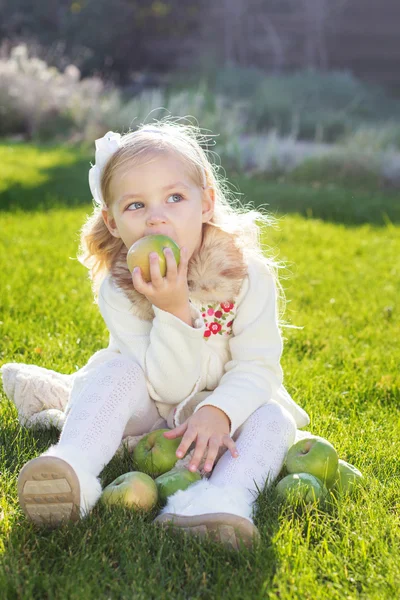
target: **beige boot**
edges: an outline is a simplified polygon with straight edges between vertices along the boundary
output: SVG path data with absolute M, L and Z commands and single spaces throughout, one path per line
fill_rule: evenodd
M 17 487 L 20 505 L 27 517 L 37 525 L 52 527 L 56 527 L 70 521 L 76 521 L 88 514 L 98 500 L 102 492 L 100 481 L 84 467 L 84 460 L 81 452 L 72 447 L 53 445 L 44 454 L 31 460 L 23 466 L 19 474 Z
M 214 485 L 207 479 L 202 479 L 183 491 L 179 490 L 168 498 L 167 504 L 153 522 L 156 525 L 170 526 L 174 529 L 178 528 L 188 533 L 202 537 L 210 536 L 210 538 L 221 543 L 229 549 L 240 550 L 241 543 L 249 549 L 260 541 L 260 534 L 252 519 L 252 504 L 249 500 L 247 493 L 237 486 L 229 486 L 221 487 Z

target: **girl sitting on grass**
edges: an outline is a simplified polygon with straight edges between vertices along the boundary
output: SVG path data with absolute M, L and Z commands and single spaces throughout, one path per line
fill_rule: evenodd
M 82 228 L 79 261 L 88 268 L 96 302 L 110 334 L 109 347 L 96 352 L 84 367 L 72 375 L 50 373 L 70 381 L 70 389 L 60 441 L 22 467 L 18 481 L 19 502 L 27 517 L 38 524 L 56 525 L 88 515 L 103 491 L 98 477 L 124 440 L 162 427 L 172 429 L 163 435 L 169 439 L 183 436 L 176 453 L 179 459 L 190 455 L 190 471 L 201 470 L 202 479 L 170 497 L 154 523 L 160 525 L 167 523 L 195 534 L 211 533 L 214 538 L 235 548 L 240 537 L 247 546 L 259 537 L 253 510 L 259 491 L 272 484 L 281 471 L 288 450 L 296 439 L 297 430 L 311 422 L 306 412 L 294 402 L 284 387 L 280 360 L 283 346 L 277 309 L 284 292 L 277 276 L 278 263 L 263 254 L 255 217 L 270 225 L 271 218 L 228 203 L 228 190 L 201 145 L 204 140 L 199 128 L 165 119 L 123 135 L 111 131 L 96 141 L 96 163 L 89 171 L 89 183 L 96 207 Z M 168 272 L 162 278 L 157 255 L 149 255 L 151 282 L 145 283 L 140 270 L 131 274 L 127 266 L 127 251 L 135 241 L 154 233 L 171 237 L 181 249 L 179 267 L 171 251 L 164 249 Z M 17 384 L 24 365 L 9 363 L 2 367 L 4 390 L 17 406 L 24 402 Z M 28 385 L 35 386 L 34 375 Z

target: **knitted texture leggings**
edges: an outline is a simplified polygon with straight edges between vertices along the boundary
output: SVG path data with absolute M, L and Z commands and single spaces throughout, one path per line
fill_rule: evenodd
M 57 446 L 60 451 L 72 447 L 81 453 L 83 465 L 96 477 L 113 457 L 121 442 L 122 437 L 127 434 L 136 435 L 150 431 L 152 427 L 160 418 L 154 401 L 149 397 L 144 374 L 140 366 L 132 360 L 121 356 L 96 367 L 79 390 L 71 405 Z M 257 409 L 233 435 L 239 454 L 238 458 L 233 458 L 229 450 L 220 448 L 219 458 L 209 478 L 212 483 L 222 487 L 235 484 L 248 492 L 249 502 L 254 500 L 258 492 L 257 488 L 261 491 L 265 485 L 273 482 L 281 470 L 287 451 L 294 441 L 296 433 L 296 425 L 294 419 L 282 406 L 273 401 Z M 199 467 L 205 462 L 207 450 Z

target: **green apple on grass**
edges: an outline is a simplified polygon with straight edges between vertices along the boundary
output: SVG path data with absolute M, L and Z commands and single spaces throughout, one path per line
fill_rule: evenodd
M 124 474 L 118 477 L 103 490 L 100 500 L 107 506 L 113 506 L 118 504 L 136 510 L 141 509 L 147 511 L 151 510 L 156 504 L 158 500 L 158 491 L 157 486 L 153 479 L 147 474 L 137 471 L 132 471 Z
M 338 468 L 338 455 L 333 445 L 327 440 L 318 436 L 310 436 L 300 440 L 291 446 L 287 454 L 285 463 L 288 474 L 299 473 L 307 473 L 316 477 L 328 488 L 332 487 L 335 480 Z
M 164 502 L 171 495 L 180 490 L 186 490 L 191 485 L 202 478 L 199 472 L 192 472 L 184 467 L 177 469 L 173 469 L 157 477 L 155 480 L 158 490 L 160 500 Z
M 339 459 L 338 469 L 336 475 L 333 486 L 333 489 L 340 494 L 345 494 L 352 493 L 361 481 L 363 477 L 362 473 L 353 465 L 341 459 Z
M 183 436 L 173 439 L 168 439 L 164 437 L 163 433 L 171 430 L 167 428 L 155 430 L 149 433 L 140 440 L 133 450 L 133 458 L 136 465 L 139 470 L 153 477 L 157 477 L 171 470 L 175 465 L 178 459 L 176 452 Z
M 171 248 L 178 266 L 180 262 L 180 248 L 171 237 L 159 234 L 154 234 L 143 237 L 136 241 L 129 249 L 127 256 L 127 266 L 132 274 L 134 267 L 140 267 L 143 280 L 148 283 L 151 281 L 149 254 L 156 251 L 159 256 L 159 264 L 162 277 L 166 276 L 167 266 L 166 258 L 163 252 L 164 248 Z
M 276 492 L 280 498 L 285 499 L 294 504 L 299 501 L 303 501 L 308 504 L 323 501 L 327 493 L 326 488 L 318 478 L 311 474 L 302 472 L 290 474 L 280 480 L 276 486 Z

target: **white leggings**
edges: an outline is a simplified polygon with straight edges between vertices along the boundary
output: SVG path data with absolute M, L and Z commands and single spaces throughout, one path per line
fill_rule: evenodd
M 121 356 L 95 367 L 70 404 L 68 414 L 57 445 L 60 449 L 72 446 L 81 452 L 82 463 L 96 478 L 114 456 L 124 436 L 147 433 L 161 419 L 154 402 L 149 396 L 143 371 L 137 363 L 126 357 Z M 220 486 L 237 484 L 257 495 L 257 487 L 261 491 L 265 485 L 273 482 L 280 472 L 289 447 L 293 444 L 296 433 L 296 423 L 287 410 L 273 400 L 258 409 L 238 428 L 233 436 L 239 454 L 238 458 L 233 458 L 229 450 L 221 448 L 210 477 L 211 482 Z

